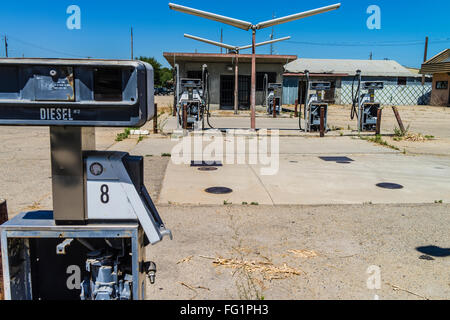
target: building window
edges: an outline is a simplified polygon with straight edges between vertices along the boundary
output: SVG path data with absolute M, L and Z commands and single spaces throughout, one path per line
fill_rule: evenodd
M 437 81 L 436 84 L 436 89 L 440 90 L 447 89 L 448 89 L 448 81 Z
M 405 77 L 399 77 L 398 79 L 398 83 L 396 83 L 400 86 L 406 86 L 407 84 L 407 78 Z
M 256 75 L 256 90 L 259 91 L 263 91 L 264 89 L 264 77 L 266 73 L 268 76 L 268 83 L 276 83 L 276 79 L 277 75 L 275 72 L 257 72 Z

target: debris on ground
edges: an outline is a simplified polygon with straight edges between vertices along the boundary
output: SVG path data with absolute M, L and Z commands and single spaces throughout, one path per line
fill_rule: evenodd
M 184 282 L 180 282 L 181 285 L 186 287 L 191 290 L 196 291 L 196 289 L 201 289 L 205 290 L 210 291 L 210 289 L 202 286 L 195 286 L 195 287 Z
M 422 142 L 427 141 L 432 139 L 434 139 L 430 137 L 432 136 L 425 136 L 421 134 L 409 133 L 411 134 L 406 135 L 404 139 L 406 141 L 418 142 Z
M 239 253 L 241 253 L 250 254 L 254 252 L 255 251 L 250 248 L 242 247 L 232 247 L 232 249 Z
M 395 285 L 390 283 L 386 283 L 391 286 L 394 291 L 402 291 L 418 297 L 425 300 L 430 300 L 429 298 L 425 297 L 413 292 L 408 290 Z
M 212 258 L 201 256 L 204 258 L 213 259 L 213 265 L 217 267 L 222 267 L 234 269 L 242 269 L 247 272 L 252 273 L 258 273 L 262 274 L 265 280 L 285 279 L 294 276 L 299 276 L 305 273 L 301 270 L 290 267 L 286 264 L 284 264 L 281 266 L 274 266 L 271 262 L 253 261 L 246 261 L 238 259 L 229 259 L 220 257 L 216 258 Z
M 190 262 L 192 260 L 193 256 L 188 256 L 190 257 L 187 257 L 177 262 L 177 264 L 180 264 Z
M 179 282 L 179 284 L 187 288 L 195 293 L 195 294 L 192 298 L 191 296 L 191 300 L 195 299 L 198 295 L 198 291 L 195 289 L 200 289 L 210 291 L 210 289 L 202 286 L 195 286 L 195 287 L 184 282 Z
M 317 257 L 318 255 L 315 251 L 309 250 L 288 250 L 287 252 L 294 255 L 294 256 L 302 258 L 310 258 Z
M 427 255 L 423 255 L 419 257 L 419 259 L 424 260 L 430 261 L 434 261 L 435 259 L 432 257 Z
M 39 203 L 41 202 L 34 201 L 31 205 L 27 207 L 28 211 L 38 210 L 42 208 L 41 204 Z
M 419 142 L 423 142 L 435 139 L 435 137 L 434 136 L 424 135 L 420 133 L 407 133 L 403 136 L 395 136 L 393 139 L 398 142 L 399 141 Z

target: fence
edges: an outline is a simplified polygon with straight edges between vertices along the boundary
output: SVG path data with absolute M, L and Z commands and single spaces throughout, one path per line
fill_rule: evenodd
M 419 85 L 386 85 L 385 83 L 384 90 L 375 90 L 375 100 L 383 105 L 395 105 L 399 106 L 416 105 L 429 105 L 430 103 L 432 87 L 431 84 Z M 337 104 L 352 104 L 352 85 L 343 83 L 340 92 L 340 102 L 336 101 Z

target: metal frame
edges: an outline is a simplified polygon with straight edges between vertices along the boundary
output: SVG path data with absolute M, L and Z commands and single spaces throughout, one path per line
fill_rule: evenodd
M 27 243 L 29 238 L 53 238 L 57 239 L 78 238 L 86 239 L 91 238 L 130 238 L 132 242 L 133 295 L 134 300 L 145 300 L 145 274 L 142 273 L 139 266 L 140 262 L 145 260 L 145 248 L 142 246 L 144 233 L 141 227 L 136 223 L 103 224 L 80 226 L 55 226 L 53 219 L 26 219 L 27 213 L 21 213 L 11 220 L 0 226 L 1 234 L 3 273 L 4 283 L 5 299 L 10 300 L 18 297 L 12 297 L 10 283 L 10 272 L 8 246 L 8 240 L 16 238 L 24 239 Z M 26 267 L 27 287 L 24 293 L 26 300 L 32 300 L 31 266 L 29 261 L 30 254 L 28 245 Z
M 221 47 L 229 50 L 229 52 L 234 52 L 235 56 L 234 58 L 235 62 L 234 64 L 235 72 L 235 77 L 234 100 L 234 114 L 238 114 L 239 104 L 238 90 L 239 82 L 238 84 L 239 78 L 239 58 L 240 50 L 248 49 L 252 48 L 252 45 L 243 46 L 239 47 L 230 45 L 199 37 L 187 34 L 184 34 L 184 37 L 194 40 L 202 42 Z M 285 37 L 255 44 L 255 47 L 261 46 L 274 43 L 291 39 L 289 35 L 288 37 Z
M 338 9 L 342 5 L 339 3 L 303 12 L 258 23 L 259 24 L 253 24 L 249 22 L 228 17 L 180 5 L 171 3 L 169 3 L 169 8 L 173 10 L 211 20 L 230 25 L 247 31 L 252 30 L 252 43 L 251 84 L 250 106 L 251 112 L 251 129 L 256 129 L 256 30 L 259 30 L 284 23 L 289 22 Z
M 150 120 L 154 117 L 154 76 L 152 66 L 146 62 L 134 60 L 105 60 L 83 59 L 7 58 L 0 58 L 0 66 L 5 67 L 54 67 L 89 68 L 134 68 L 136 75 L 135 85 L 142 94 L 135 97 L 136 101 L 67 101 L 39 101 L 0 99 L 0 109 L 7 108 L 51 108 L 65 108 L 74 111 L 78 111 L 89 110 L 95 108 L 100 111 L 114 109 L 112 110 L 128 109 L 132 109 L 137 116 L 130 115 L 129 119 L 113 120 L 88 120 L 76 119 L 68 121 L 64 120 L 17 119 L 0 119 L 0 125 L 7 125 L 48 126 L 72 126 L 95 127 L 140 127 Z

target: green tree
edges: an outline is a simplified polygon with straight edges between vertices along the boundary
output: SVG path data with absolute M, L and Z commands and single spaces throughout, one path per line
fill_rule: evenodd
M 160 74 L 160 79 L 162 86 L 168 88 L 173 86 L 173 69 L 165 68 L 165 67 L 161 69 Z
M 162 65 L 153 57 L 145 57 L 141 56 L 138 58 L 135 59 L 138 60 L 149 63 L 151 65 L 152 65 L 154 72 L 154 82 L 155 86 L 160 86 L 161 84 L 161 69 Z
M 172 81 L 172 69 L 167 68 L 163 68 L 161 63 L 160 63 L 153 57 L 148 57 L 140 56 L 139 58 L 135 58 L 138 60 L 149 63 L 153 67 L 154 71 L 154 82 L 155 86 L 159 86 L 168 87 Z

